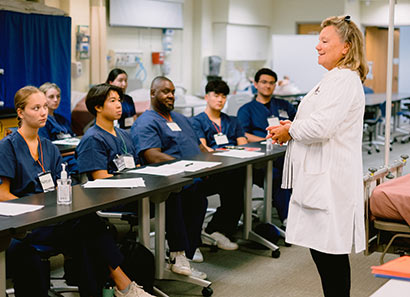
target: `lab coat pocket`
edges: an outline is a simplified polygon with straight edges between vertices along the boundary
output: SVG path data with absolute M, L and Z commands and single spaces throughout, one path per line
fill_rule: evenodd
M 298 185 L 294 187 L 293 192 L 293 197 L 296 203 L 300 205 L 302 208 L 322 210 L 327 211 L 329 208 L 329 199 L 331 199 L 330 181 L 330 177 L 329 173 L 325 172 L 320 174 L 314 174 L 306 173 L 301 177 L 302 181 Z
M 327 171 L 329 167 L 331 156 L 331 144 L 328 140 L 327 142 L 314 143 L 307 146 L 306 149 L 306 153 L 304 157 L 303 165 L 303 169 L 305 174 L 321 174 Z

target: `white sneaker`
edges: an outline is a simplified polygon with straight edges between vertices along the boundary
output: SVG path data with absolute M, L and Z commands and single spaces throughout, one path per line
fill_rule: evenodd
M 185 251 L 179 251 L 177 252 L 170 252 L 170 256 L 169 258 L 171 266 L 171 271 L 175 273 L 188 276 L 192 274 L 190 264 L 188 260 L 185 255 Z
M 226 237 L 226 236 L 218 232 L 214 232 L 208 236 L 214 239 L 217 243 L 218 248 L 225 250 L 237 250 L 239 247 L 237 243 L 230 241 L 230 239 Z
M 204 260 L 203 255 L 200 250 L 201 249 L 197 248 L 194 253 L 192 261 L 198 263 L 202 263 Z
M 120 297 L 154 297 L 154 295 L 152 295 L 144 291 L 142 286 L 137 285 L 134 281 L 130 285 L 130 287 L 127 293 L 123 293 L 117 289 L 117 287 L 114 288 L 115 296 Z
M 207 274 L 205 272 L 201 272 L 201 271 L 194 269 L 196 268 L 191 268 L 191 274 L 192 272 L 191 276 L 198 278 L 203 280 L 207 278 Z

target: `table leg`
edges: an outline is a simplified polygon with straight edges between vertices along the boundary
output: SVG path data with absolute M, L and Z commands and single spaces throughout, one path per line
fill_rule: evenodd
M 155 203 L 155 265 L 155 269 L 156 279 L 164 279 L 165 259 L 165 202 Z
M 247 165 L 246 168 L 246 175 L 244 189 L 244 218 L 243 233 L 243 237 L 246 241 L 249 237 L 249 232 L 251 231 L 252 225 L 252 165 Z
M 264 209 L 263 222 L 267 223 L 271 223 L 272 213 L 272 192 L 273 172 L 272 174 L 273 166 L 273 161 L 269 160 L 267 163 L 265 176 L 264 183 Z
M 6 263 L 5 254 L 5 250 L 1 250 L 0 253 L 0 296 L 6 296 Z
M 138 234 L 140 243 L 149 249 L 150 249 L 150 214 L 149 197 L 145 197 L 139 200 L 138 201 Z

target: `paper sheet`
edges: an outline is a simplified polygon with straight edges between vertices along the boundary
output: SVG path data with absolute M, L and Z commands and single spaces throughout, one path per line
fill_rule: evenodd
M 70 145 L 77 146 L 79 144 L 80 140 L 81 139 L 75 138 L 67 138 L 65 139 L 64 139 L 52 141 L 52 143 L 58 145 L 56 144 L 61 145 Z
M 157 166 L 148 166 L 144 168 L 127 171 L 127 173 L 152 174 L 150 175 L 168 176 L 178 174 L 185 172 L 193 172 L 212 167 L 219 165 L 221 162 L 194 161 L 188 160 L 181 160 L 183 161 L 178 161 L 174 163 Z
M 250 158 L 255 157 L 262 156 L 265 154 L 261 152 L 256 152 L 241 150 L 228 150 L 230 151 L 220 152 L 215 153 L 212 155 L 229 157 L 240 158 Z
M 145 181 L 141 178 L 127 178 L 123 179 L 98 179 L 94 181 L 90 181 L 84 184 L 83 187 L 86 188 L 130 188 L 141 187 L 145 187 Z
M 25 213 L 32 212 L 40 209 L 44 207 L 44 205 L 38 205 L 24 204 L 16 203 L 0 202 L 0 215 L 7 216 L 14 216 L 19 215 Z

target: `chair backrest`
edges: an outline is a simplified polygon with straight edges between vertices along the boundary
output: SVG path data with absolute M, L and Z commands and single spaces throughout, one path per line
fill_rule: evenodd
M 229 96 L 228 96 L 226 113 L 229 115 L 233 116 L 237 116 L 237 113 L 240 107 L 249 102 L 252 100 L 252 96 L 248 94 L 237 94 Z

